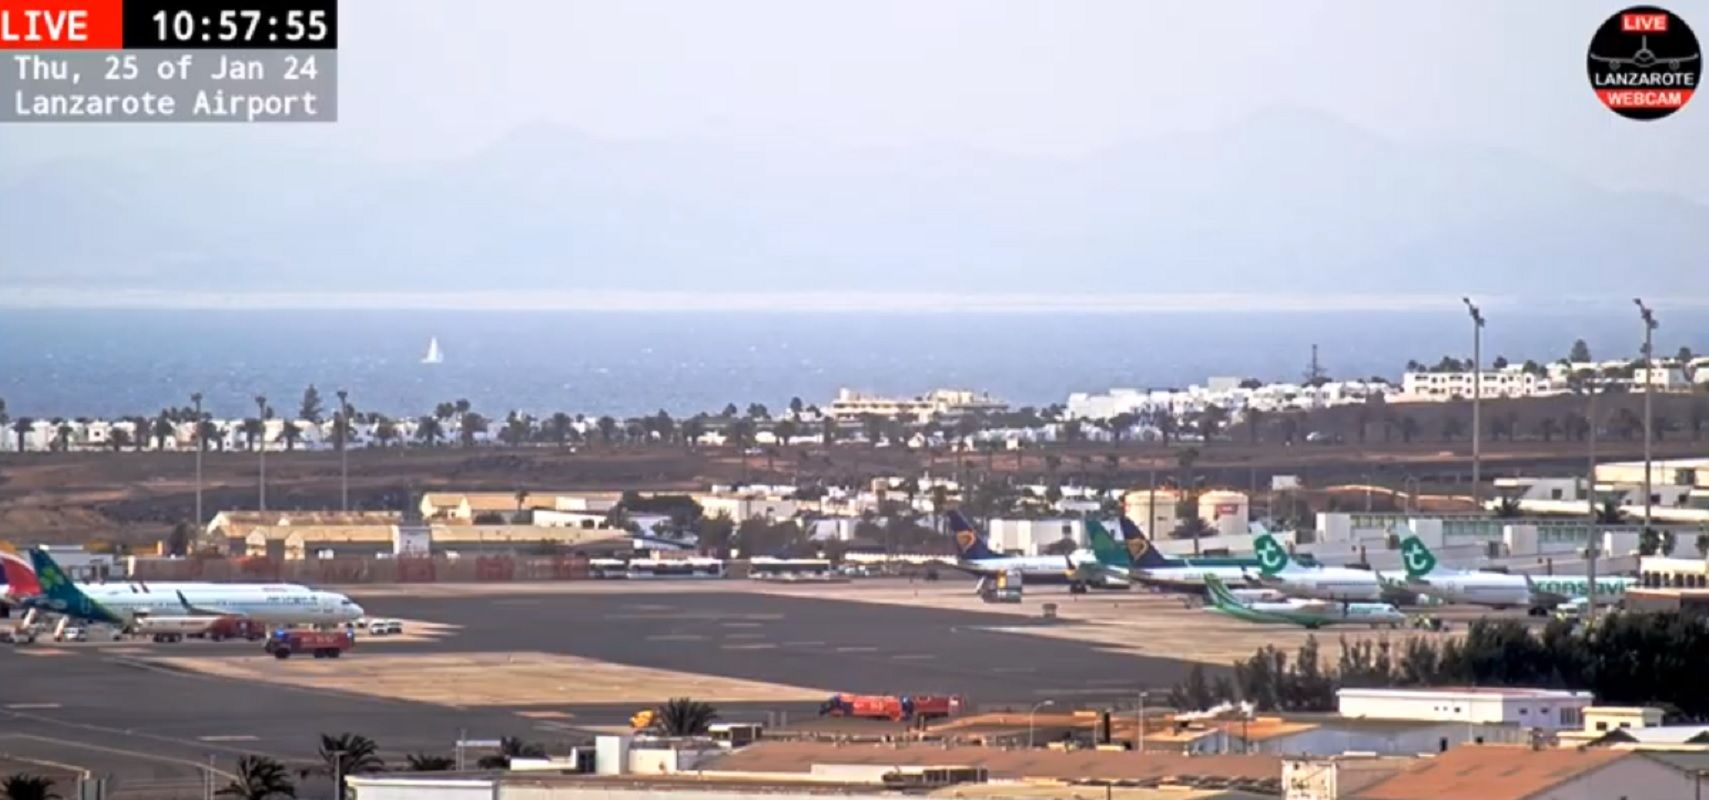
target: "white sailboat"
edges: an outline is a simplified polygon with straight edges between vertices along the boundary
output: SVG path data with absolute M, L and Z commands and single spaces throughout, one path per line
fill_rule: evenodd
M 431 337 L 426 354 L 422 359 L 420 363 L 427 364 L 438 364 L 443 362 L 444 357 L 436 337 Z

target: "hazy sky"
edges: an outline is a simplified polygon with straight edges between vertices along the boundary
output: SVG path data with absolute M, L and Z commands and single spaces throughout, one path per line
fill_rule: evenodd
M 12 126 L 0 133 L 0 163 L 154 146 L 216 147 L 260 154 L 277 147 L 298 147 L 382 159 L 444 156 L 474 150 L 518 126 L 544 119 L 612 139 L 709 140 L 764 147 L 937 145 L 1036 155 L 1074 155 L 1155 134 L 1217 126 L 1268 106 L 1319 109 L 1394 138 L 1490 143 L 1521 150 L 1612 188 L 1646 188 L 1709 201 L 1709 160 L 1703 99 L 1661 123 L 1634 123 L 1605 112 L 1586 85 L 1583 62 L 1591 32 L 1619 4 L 1573 0 L 1406 3 L 1240 0 L 1208 4 L 1123 1 L 899 0 L 741 2 L 360 0 L 341 4 L 341 122 L 328 126 Z M 1709 36 L 1709 1 L 1670 4 Z

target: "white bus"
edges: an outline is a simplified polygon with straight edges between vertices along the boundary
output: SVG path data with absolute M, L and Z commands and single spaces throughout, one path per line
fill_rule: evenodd
M 725 565 L 722 560 L 711 558 L 685 558 L 681 559 L 634 559 L 628 562 L 626 576 L 630 579 L 712 579 L 725 577 Z

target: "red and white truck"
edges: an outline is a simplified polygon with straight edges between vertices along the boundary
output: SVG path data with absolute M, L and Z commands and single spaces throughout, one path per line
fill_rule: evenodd
M 264 650 L 278 659 L 286 659 L 297 653 L 310 653 L 315 658 L 338 658 L 345 651 L 355 646 L 355 636 L 353 630 L 327 631 L 279 629 L 273 632 L 267 639 Z

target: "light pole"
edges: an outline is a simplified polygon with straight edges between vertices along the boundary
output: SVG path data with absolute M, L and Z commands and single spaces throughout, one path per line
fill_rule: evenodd
M 259 458 L 258 503 L 258 511 L 266 511 L 266 478 L 265 463 L 266 441 L 266 416 L 267 398 L 263 395 L 256 395 L 254 399 L 258 409 L 258 419 L 259 433 L 257 437 Z
M 334 783 L 335 797 L 339 800 L 345 800 L 345 795 L 343 781 L 343 770 L 342 757 L 346 751 L 340 750 L 331 750 L 326 753 L 332 757 L 334 776 Z
M 1473 322 L 1474 348 L 1472 369 L 1474 386 L 1472 412 L 1472 491 L 1475 507 L 1482 511 L 1481 491 L 1481 332 L 1485 324 L 1485 320 L 1479 308 L 1467 297 L 1462 298 Z
M 1051 706 L 1055 704 L 1055 700 L 1044 700 L 1034 705 L 1029 713 L 1028 740 L 1028 749 L 1034 748 L 1034 734 L 1035 728 L 1034 723 L 1037 711 L 1041 708 L 1047 706 Z
M 1138 702 L 1136 718 L 1136 753 L 1144 754 L 1145 716 L 1145 703 L 1148 695 L 1148 691 L 1139 691 L 1138 696 Z
M 348 498 L 348 461 L 347 457 L 350 407 L 348 403 L 348 391 L 340 388 L 336 393 L 340 403 L 338 415 L 338 444 L 340 452 L 341 468 L 341 511 L 347 513 L 349 509 Z
M 195 413 L 194 431 L 196 444 L 195 465 L 195 523 L 198 528 L 203 524 L 203 452 L 205 448 L 202 406 L 203 395 L 199 391 L 190 395 L 194 405 Z
M 1644 441 L 1643 445 L 1644 459 L 1644 504 L 1643 529 L 1646 534 L 1650 531 L 1652 510 L 1652 401 L 1655 361 L 1653 353 L 1653 333 L 1658 325 L 1652 310 L 1638 298 L 1633 299 L 1638 308 L 1644 325 L 1644 339 L 1643 352 L 1645 383 L 1643 394 L 1644 406 Z
M 1585 552 L 1587 563 L 1587 604 L 1585 616 L 1586 622 L 1593 622 L 1596 614 L 1596 561 L 1599 554 L 1599 529 L 1596 487 L 1597 437 L 1596 387 L 1595 366 L 1586 380 L 1588 432 L 1587 481 L 1587 502 L 1589 514 L 1589 535 Z

